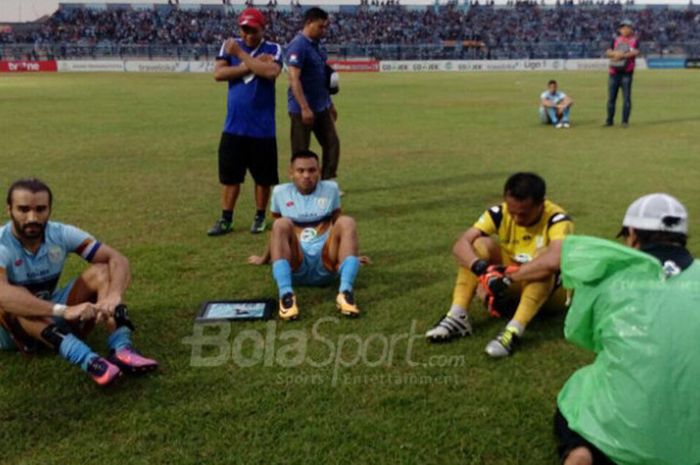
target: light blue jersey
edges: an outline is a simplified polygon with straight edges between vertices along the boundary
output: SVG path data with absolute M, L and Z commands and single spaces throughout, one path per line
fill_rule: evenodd
M 44 240 L 39 249 L 35 254 L 26 250 L 12 232 L 12 223 L 9 222 L 0 228 L 0 269 L 4 269 L 9 283 L 13 285 L 25 287 L 36 297 L 57 302 L 65 299 L 66 296 L 55 292 L 68 253 L 77 253 L 90 263 L 101 244 L 87 233 L 75 227 L 56 222 L 48 221 L 44 233 Z
M 548 91 L 550 90 L 546 90 L 541 94 L 540 99 L 541 101 L 544 100 L 548 101 L 555 105 L 557 105 L 563 101 L 567 97 L 565 93 L 561 91 L 557 90 L 557 92 L 553 94 Z
M 340 208 L 340 197 L 337 182 L 323 180 L 318 182 L 315 190 L 307 195 L 302 194 L 293 183 L 278 184 L 274 189 L 271 201 L 271 212 L 290 219 L 298 226 L 313 225 L 330 219 L 334 211 Z
M 304 259 L 300 269 L 295 271 L 293 276 L 295 282 L 310 285 L 324 284 L 336 275 L 324 267 L 322 258 L 323 248 L 330 233 L 329 223 L 334 212 L 340 208 L 340 198 L 337 183 L 333 181 L 319 181 L 315 190 L 307 195 L 302 194 L 292 182 L 275 186 L 272 195 L 270 212 L 290 219 L 300 229 L 299 240 L 304 255 Z
M 569 121 L 570 107 L 568 106 L 560 112 L 553 106 L 545 107 L 542 103 L 539 108 L 539 115 L 542 123 L 556 125 L 560 122 L 568 125 Z M 541 103 L 548 102 L 553 105 L 558 105 L 566 99 L 567 95 L 563 92 L 558 90 L 552 94 L 549 90 L 545 90 L 540 97 Z

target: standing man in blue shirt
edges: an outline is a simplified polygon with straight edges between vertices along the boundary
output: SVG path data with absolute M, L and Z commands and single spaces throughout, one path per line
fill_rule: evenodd
M 289 44 L 285 53 L 289 76 L 288 109 L 291 120 L 291 149 L 293 153 L 309 149 L 311 132 L 313 132 L 322 148 L 322 169 L 321 178 L 325 180 L 336 179 L 340 152 L 340 144 L 336 129 L 337 112 L 331 100 L 329 79 L 326 72 L 327 53 L 320 43 L 327 30 L 329 23 L 328 13 L 314 6 L 305 12 L 303 29 Z
M 234 207 L 240 192 L 240 184 L 244 181 L 246 170 L 250 170 L 256 185 L 255 190 L 256 212 L 250 233 L 259 233 L 265 230 L 265 212 L 272 186 L 278 184 L 275 114 L 275 80 L 282 69 L 282 49 L 278 44 L 266 41 L 263 37 L 266 20 L 261 12 L 253 8 L 247 8 L 241 14 L 238 20 L 241 38 L 229 39 L 224 43 L 216 60 L 214 75 L 216 80 L 229 82 L 227 114 L 219 148 L 219 179 L 223 187 L 221 200 L 222 210 L 221 217 L 207 233 L 212 237 L 232 232 Z
M 548 89 L 543 92 L 540 97 L 540 117 L 542 122 L 546 124 L 551 124 L 556 128 L 569 128 L 570 124 L 569 115 L 573 100 L 563 92 L 558 89 L 557 80 L 550 80 L 548 83 Z
M 339 291 L 336 298 L 336 307 L 343 315 L 351 317 L 358 316 L 360 312 L 354 300 L 353 287 L 361 262 L 368 262 L 367 258 L 358 256 L 358 240 L 355 220 L 351 216 L 341 215 L 339 190 L 336 182 L 320 180 L 319 160 L 317 155 L 309 149 L 295 153 L 292 157 L 290 171 L 292 182 L 276 186 L 272 194 L 271 209 L 274 220 L 269 246 L 263 256 L 249 256 L 249 264 L 260 265 L 272 262 L 272 274 L 277 283 L 279 292 L 279 317 L 284 320 L 298 319 L 299 312 L 292 284 L 315 286 L 324 286 L 340 276 Z
M 134 328 L 122 299 L 130 280 L 130 270 L 128 260 L 116 250 L 98 241 L 92 236 L 76 227 L 49 220 L 53 197 L 49 186 L 36 179 L 20 179 L 8 189 L 7 203 L 11 221 L 0 228 L 0 349 L 32 353 L 40 342 L 56 350 L 60 356 L 89 374 L 98 385 L 108 385 L 124 371 L 132 373 L 146 372 L 157 368 L 158 363 L 141 355 L 132 348 L 131 335 Z M 110 334 L 108 340 L 110 355 L 107 359 L 99 356 L 81 340 L 96 323 L 104 322 Z M 81 275 L 62 288 L 56 288 L 69 253 L 75 253 L 91 264 Z

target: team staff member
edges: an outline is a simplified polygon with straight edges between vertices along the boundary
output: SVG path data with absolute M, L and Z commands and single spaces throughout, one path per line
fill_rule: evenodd
M 625 19 L 619 24 L 619 36 L 615 38 L 610 49 L 606 50 L 606 56 L 610 59 L 608 89 L 607 116 L 605 126 L 613 126 L 618 89 L 622 88 L 623 102 L 622 127 L 628 127 L 631 110 L 631 89 L 636 58 L 640 54 L 638 40 L 633 34 L 633 24 L 631 20 Z
M 700 390 L 696 387 L 700 374 L 700 353 L 697 349 L 697 336 L 700 329 L 700 315 L 697 304 L 700 300 L 700 266 L 687 249 L 688 215 L 684 206 L 672 196 L 658 193 L 643 196 L 632 203 L 625 214 L 620 235 L 624 237 L 625 246 L 597 238 L 572 236 L 550 248 L 536 259 L 508 276 L 513 281 L 533 279 L 561 270 L 564 286 L 574 290 L 572 304 L 565 321 L 565 336 L 570 342 L 597 353 L 593 363 L 576 371 L 569 379 L 558 396 L 555 429 L 560 441 L 559 452 L 565 465 L 617 464 L 624 465 L 694 465 L 700 463 L 700 443 L 697 438 L 700 427 Z
M 573 223 L 561 207 L 545 199 L 546 187 L 544 180 L 534 173 L 516 173 L 506 181 L 503 192 L 504 202 L 488 209 L 471 228 L 466 231 L 453 247 L 453 253 L 459 265 L 452 306 L 445 317 L 425 335 L 432 342 L 443 341 L 471 334 L 472 329 L 467 310 L 473 298 L 481 277 L 489 276 L 489 265 L 500 265 L 512 267 L 528 262 L 549 245 L 563 240 L 565 236 L 573 231 Z M 521 288 L 516 290 L 518 303 L 513 317 L 499 335 L 486 346 L 486 353 L 492 357 L 504 357 L 511 354 L 517 341 L 523 334 L 526 326 L 546 303 L 563 308 L 566 296 L 562 289 L 557 287 L 556 274 L 552 273 L 521 284 Z M 507 304 L 492 299 L 489 303 L 490 313 L 496 316 L 506 310 Z
M 36 179 L 23 179 L 15 182 L 8 190 L 7 203 L 11 221 L 0 228 L 0 348 L 7 350 L 19 350 L 25 353 L 34 352 L 39 341 L 56 350 L 60 356 L 89 374 L 94 381 L 101 385 L 109 384 L 120 375 L 122 370 L 133 373 L 154 370 L 158 365 L 156 361 L 144 357 L 134 350 L 131 343 L 132 326 L 122 299 L 130 280 L 129 262 L 121 253 L 102 243 L 78 228 L 49 220 L 53 199 L 49 186 Z M 94 352 L 81 339 L 95 324 L 104 321 L 110 334 L 107 340 L 111 355 L 106 360 Z M 68 253 L 76 253 L 92 265 L 62 289 L 56 289 Z
M 340 153 L 340 144 L 336 129 L 337 112 L 330 96 L 326 72 L 327 53 L 320 43 L 328 28 L 329 20 L 327 12 L 314 6 L 305 12 L 303 29 L 288 45 L 285 56 L 289 74 L 288 109 L 291 120 L 291 148 L 293 153 L 309 149 L 311 132 L 313 132 L 322 148 L 322 168 L 321 179 L 326 180 L 336 178 Z
M 255 194 L 256 212 L 251 228 L 251 233 L 259 233 L 265 230 L 265 210 L 270 197 L 271 187 L 279 182 L 277 170 L 277 151 L 275 117 L 275 81 L 282 68 L 282 50 L 278 44 L 266 41 L 263 36 L 266 20 L 261 12 L 253 8 L 243 10 L 238 19 L 241 38 L 229 39 L 224 43 L 216 60 L 214 75 L 216 80 L 228 82 L 228 95 L 227 114 L 219 147 L 219 178 L 222 185 L 221 205 L 222 211 L 221 217 L 207 233 L 212 237 L 232 232 L 234 209 L 240 190 L 240 184 L 244 181 L 246 170 L 250 170 L 255 183 Z

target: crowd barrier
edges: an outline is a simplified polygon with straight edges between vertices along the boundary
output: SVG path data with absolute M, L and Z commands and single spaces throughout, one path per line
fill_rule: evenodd
M 605 59 L 550 59 L 532 60 L 528 59 L 514 60 L 424 60 L 402 61 L 380 61 L 367 59 L 329 61 L 332 67 L 341 72 L 470 72 L 521 71 L 606 71 L 609 62 Z M 214 69 L 214 61 L 125 60 L 48 60 L 42 61 L 19 60 L 15 61 L 0 61 L 0 72 L 6 73 L 41 72 L 117 72 L 162 73 L 179 72 L 212 73 Z M 639 58 L 637 62 L 637 69 L 676 69 L 685 68 L 700 69 L 700 58 Z

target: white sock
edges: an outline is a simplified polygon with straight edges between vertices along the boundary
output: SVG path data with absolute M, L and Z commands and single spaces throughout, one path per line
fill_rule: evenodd
M 515 329 L 518 335 L 518 336 L 522 337 L 523 334 L 525 330 L 525 327 L 520 323 L 514 319 L 511 319 L 506 326 L 506 328 L 511 328 Z
M 450 309 L 447 315 L 451 317 L 460 319 L 464 320 L 468 318 L 468 314 L 466 310 L 462 307 L 458 305 L 454 304 L 450 307 Z

